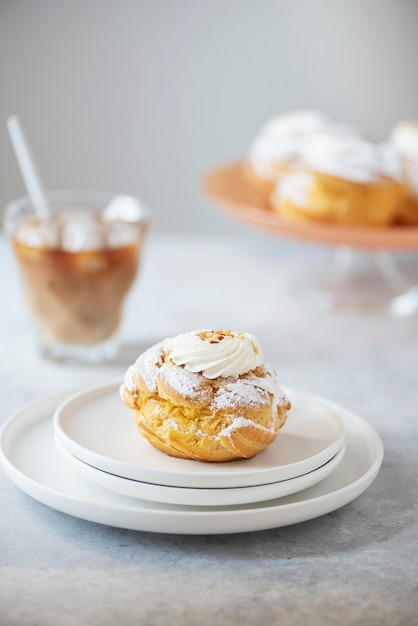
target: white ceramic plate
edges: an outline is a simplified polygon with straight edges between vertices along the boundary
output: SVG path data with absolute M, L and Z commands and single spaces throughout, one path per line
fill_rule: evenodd
M 227 488 L 216 489 L 206 488 L 200 489 L 164 486 L 127 479 L 99 470 L 81 461 L 66 450 L 56 437 L 56 446 L 63 459 L 72 466 L 74 470 L 95 484 L 115 492 L 136 498 L 172 504 L 200 506 L 224 506 L 251 503 L 285 496 L 305 489 L 322 480 L 334 471 L 343 458 L 345 451 L 345 442 L 337 454 L 327 463 L 313 471 L 296 478 L 269 484 L 249 487 Z
M 82 461 L 98 469 L 121 477 L 149 483 L 174 487 L 203 488 L 226 488 L 247 487 L 286 480 L 309 473 L 327 463 L 341 448 L 345 439 L 345 432 L 342 420 L 332 409 L 312 394 L 293 390 L 285 390 L 293 405 L 287 421 L 274 442 L 254 458 L 225 463 L 203 463 L 171 457 L 153 448 L 137 431 L 132 412 L 122 404 L 119 394 L 119 384 L 107 384 L 76 394 L 65 401 L 57 410 L 54 417 L 54 426 L 57 438 L 65 449 Z
M 64 401 L 68 394 L 62 394 L 37 401 L 23 408 L 8 420 L 0 431 L 0 461 L 5 471 L 16 485 L 33 498 L 57 510 L 90 521 L 123 528 L 143 531 L 182 534 L 219 534 L 255 531 L 284 526 L 315 518 L 340 508 L 353 500 L 366 490 L 378 474 L 383 458 L 383 446 L 376 432 L 363 420 L 351 412 L 335 404 L 330 404 L 343 420 L 346 430 L 346 451 L 342 461 L 331 475 L 312 487 L 296 494 L 261 503 L 224 507 L 198 507 L 163 504 L 131 498 L 99 487 L 79 476 L 63 461 L 55 446 L 52 415 L 59 404 Z

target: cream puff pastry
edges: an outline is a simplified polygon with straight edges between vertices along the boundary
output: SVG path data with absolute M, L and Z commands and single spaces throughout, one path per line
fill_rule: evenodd
M 386 226 L 393 222 L 398 206 L 405 193 L 404 187 L 384 171 L 375 147 L 367 141 L 355 136 L 320 133 L 310 137 L 301 151 L 301 168 L 278 181 L 271 198 L 271 207 L 285 217 L 357 226 Z
M 170 456 L 206 462 L 222 462 L 253 457 L 274 441 L 285 422 L 291 405 L 286 395 L 277 383 L 275 370 L 263 362 L 263 352 L 257 339 L 252 335 L 235 331 L 202 330 L 186 333 L 160 342 L 143 353 L 127 371 L 120 392 L 124 404 L 132 409 L 138 430 L 154 447 Z
M 263 192 L 270 194 L 279 179 L 300 164 L 300 154 L 306 141 L 312 134 L 323 131 L 343 133 L 356 133 L 353 129 L 333 122 L 323 114 L 314 111 L 304 110 L 290 112 L 274 117 L 264 125 L 249 147 L 246 162 L 246 173 L 254 185 Z

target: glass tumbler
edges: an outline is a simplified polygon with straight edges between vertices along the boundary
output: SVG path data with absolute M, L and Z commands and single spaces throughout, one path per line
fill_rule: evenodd
M 4 225 L 11 242 L 20 270 L 25 298 L 34 322 L 35 332 L 42 356 L 57 361 L 73 361 L 83 363 L 100 363 L 116 357 L 125 301 L 138 273 L 142 251 L 150 223 L 151 213 L 137 197 L 92 191 L 63 190 L 48 193 L 46 197 L 49 209 L 47 217 L 37 215 L 29 199 L 25 197 L 11 202 L 5 209 Z

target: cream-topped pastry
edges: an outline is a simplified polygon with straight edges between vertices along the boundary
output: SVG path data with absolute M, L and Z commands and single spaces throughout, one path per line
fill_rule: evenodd
M 392 223 L 398 206 L 403 194 L 402 186 L 384 170 L 379 153 L 374 145 L 359 137 L 330 133 L 319 133 L 307 139 L 301 152 L 301 169 L 291 173 L 279 180 L 271 197 L 271 206 L 285 217 L 313 220 L 350 225 L 365 225 L 382 226 Z
M 306 140 L 313 134 L 326 130 L 330 133 L 335 132 L 339 134 L 353 134 L 357 132 L 350 127 L 335 123 L 321 113 L 307 110 L 301 110 L 287 113 L 273 118 L 266 123 L 250 145 L 247 156 L 248 172 L 255 184 L 264 191 L 271 191 L 279 178 L 299 164 L 300 155 Z
M 127 370 L 121 390 L 121 396 L 124 403 L 133 410 L 138 430 L 154 447 L 171 456 L 207 462 L 219 462 L 253 457 L 275 440 L 280 429 L 285 423 L 290 406 L 289 400 L 277 382 L 275 370 L 263 362 L 263 351 L 255 335 L 234 331 L 197 330 L 170 338 L 155 345 L 139 356 L 136 362 Z

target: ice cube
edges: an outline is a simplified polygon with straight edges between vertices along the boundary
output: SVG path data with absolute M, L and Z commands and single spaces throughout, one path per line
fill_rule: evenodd
M 30 220 L 21 223 L 16 234 L 16 239 L 28 247 L 37 248 L 56 248 L 59 244 L 59 234 L 56 223 L 51 220 L 44 220 L 40 221 L 36 220 Z
M 106 247 L 103 227 L 98 216 L 88 211 L 77 210 L 65 212 L 60 214 L 61 244 L 62 249 L 69 252 L 79 252 L 84 251 L 99 250 Z
M 16 235 L 16 240 L 24 244 L 29 247 L 34 247 L 39 248 L 43 247 L 44 243 L 44 239 L 42 235 L 42 231 L 40 230 L 39 225 L 28 223 L 22 223 L 19 228 Z
M 141 203 L 137 198 L 127 195 L 115 195 L 114 197 L 104 211 L 104 219 L 108 221 L 115 221 L 136 222 L 142 218 L 144 214 L 144 210 Z

